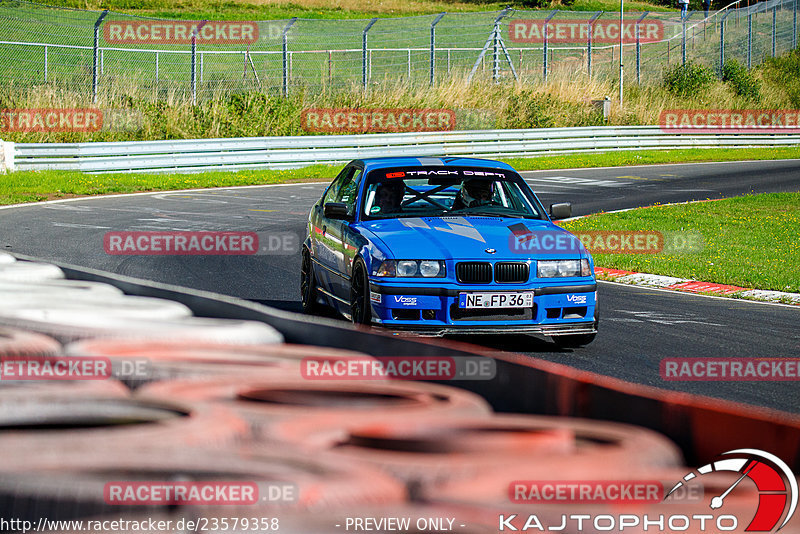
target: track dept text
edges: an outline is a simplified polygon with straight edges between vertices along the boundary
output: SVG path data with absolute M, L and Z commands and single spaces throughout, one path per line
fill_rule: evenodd
M 254 483 L 209 481 L 210 482 L 109 482 L 104 487 L 104 499 L 106 504 L 117 505 L 133 505 L 152 504 L 163 505 L 171 504 L 190 505 L 242 505 L 255 504 L 258 500 L 259 493 L 258 486 Z
M 792 358 L 666 358 L 660 361 L 660 374 L 662 379 L 670 381 L 725 381 L 729 380 L 750 381 L 793 381 L 800 380 L 800 360 Z
M 800 133 L 800 110 L 734 110 L 712 109 L 701 109 L 697 110 L 665 110 L 660 113 L 659 124 L 662 131 L 685 133 L 719 132 L 720 130 L 751 131 L 762 133 Z
M 454 378 L 456 374 L 456 364 L 452 357 L 392 357 L 370 358 L 343 358 L 309 357 L 302 360 L 301 371 L 302 378 L 320 380 L 340 380 L 344 379 L 361 380 L 386 379 L 424 380 L 445 380 Z
M 498 531 L 560 531 L 581 532 L 585 529 L 594 528 L 595 531 L 622 531 L 626 529 L 662 531 L 704 531 L 715 528 L 719 531 L 735 531 L 739 523 L 734 515 L 722 515 L 718 516 L 697 514 L 689 516 L 683 515 L 657 515 L 652 517 L 647 515 L 621 514 L 617 515 L 605 514 L 596 515 L 582 514 L 561 515 L 560 525 L 555 525 L 544 526 L 535 514 L 528 515 L 526 519 L 515 514 L 507 515 L 500 514 Z
M 252 232 L 107 232 L 104 237 L 104 248 L 106 253 L 112 255 L 247 255 L 256 254 L 259 249 L 259 242 L 257 234 Z
M 312 109 L 304 110 L 301 114 L 301 122 L 303 129 L 313 132 L 352 132 L 356 133 L 377 132 L 438 131 L 454 130 L 455 124 L 455 114 L 452 110 L 442 109 L 390 109 Z
M 81 108 L 77 109 L 67 108 L 47 108 L 35 109 L 4 109 L 0 111 L 0 131 L 19 132 L 61 132 L 76 131 L 89 132 L 101 130 L 103 124 L 103 113 L 100 109 Z
M 664 492 L 662 484 L 657 481 L 515 481 L 509 485 L 509 498 L 516 503 L 539 503 L 554 502 L 581 503 L 593 502 L 612 503 L 627 503 L 640 502 L 657 503 L 662 501 Z
M 577 19 L 563 20 L 552 20 L 545 24 L 544 20 L 521 20 L 513 20 L 509 26 L 509 33 L 511 41 L 516 42 L 541 43 L 545 41 L 545 36 L 549 43 L 586 43 L 590 34 L 590 28 L 586 20 Z M 620 25 L 618 20 L 598 20 L 591 25 L 591 38 L 594 43 L 618 43 L 620 38 Z M 639 42 L 653 42 L 662 40 L 664 35 L 663 22 L 656 20 L 639 23 Z M 635 21 L 622 23 L 622 38 L 624 43 L 636 43 L 637 25 Z
M 196 40 L 198 44 L 204 43 L 225 44 L 253 44 L 258 40 L 259 32 L 256 22 L 238 21 L 127 21 L 112 21 L 104 24 L 103 29 L 104 38 L 107 43 L 118 44 L 143 44 L 150 43 L 191 44 L 192 36 L 196 33 Z

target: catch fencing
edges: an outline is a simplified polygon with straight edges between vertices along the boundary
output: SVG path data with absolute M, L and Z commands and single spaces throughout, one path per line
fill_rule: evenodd
M 797 0 L 770 0 L 746 6 L 740 0 L 717 12 L 690 11 L 683 20 L 677 12 L 624 12 L 622 49 L 619 42 L 619 13 L 505 9 L 498 12 L 462 13 L 362 20 L 320 20 L 298 19 L 223 23 L 212 21 L 173 21 L 132 16 L 119 13 L 57 8 L 19 0 L 0 1 L 0 80 L 8 87 L 60 86 L 112 100 L 119 95 L 146 95 L 153 99 L 182 98 L 201 99 L 232 92 L 257 91 L 287 95 L 301 91 L 316 93 L 338 88 L 360 89 L 426 86 L 456 80 L 519 80 L 536 83 L 554 76 L 580 75 L 617 78 L 621 52 L 624 56 L 626 83 L 658 81 L 669 66 L 692 61 L 716 68 L 727 58 L 752 66 L 797 47 Z
M 359 158 L 402 156 L 471 156 L 493 158 L 527 157 L 571 153 L 621 151 L 649 149 L 779 147 L 800 145 L 800 135 L 787 133 L 760 134 L 756 133 L 684 133 L 666 132 L 655 126 L 631 126 L 627 127 L 594 127 L 399 133 L 381 134 L 213 139 L 158 141 L 69 143 L 0 143 L 0 173 L 4 170 L 76 170 L 90 173 L 129 172 L 191 172 L 269 168 L 277 169 L 298 168 L 315 164 L 336 164 Z

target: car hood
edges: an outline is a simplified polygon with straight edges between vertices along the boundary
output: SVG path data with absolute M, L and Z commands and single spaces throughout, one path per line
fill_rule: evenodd
M 520 235 L 545 234 L 572 236 L 572 234 L 548 221 L 514 218 L 474 216 L 401 218 L 369 221 L 362 223 L 363 234 L 374 242 L 381 242 L 389 249 L 384 252 L 396 259 L 518 259 L 546 256 L 540 253 L 515 247 L 514 242 Z M 579 252 L 558 254 L 563 258 L 575 258 L 580 256 Z M 495 253 L 488 253 L 486 249 L 494 249 Z

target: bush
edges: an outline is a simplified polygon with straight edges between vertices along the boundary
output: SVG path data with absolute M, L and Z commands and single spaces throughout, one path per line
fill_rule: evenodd
M 716 77 L 714 73 L 708 68 L 693 62 L 688 62 L 684 65 L 678 65 L 672 68 L 665 73 L 663 81 L 663 86 L 671 93 L 680 97 L 689 97 L 697 95 L 707 88 L 715 81 Z
M 722 80 L 728 84 L 734 91 L 737 95 L 742 96 L 756 100 L 760 99 L 760 82 L 748 69 L 735 60 L 729 60 L 724 63 L 722 70 Z

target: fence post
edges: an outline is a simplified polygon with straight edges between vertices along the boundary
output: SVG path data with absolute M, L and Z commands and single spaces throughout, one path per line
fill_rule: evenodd
M 364 29 L 362 33 L 362 81 L 363 89 L 366 91 L 368 84 L 368 51 L 367 53 L 368 39 L 367 34 L 371 27 L 377 22 L 378 18 L 372 18 Z
M 798 36 L 797 27 L 797 16 L 798 0 L 794 0 L 793 5 L 793 21 L 792 44 L 792 49 L 797 48 L 797 34 Z
M 48 83 L 48 47 L 46 44 L 44 47 L 44 83 Z
M 588 27 L 587 38 L 587 66 L 588 76 L 591 77 L 592 75 L 592 55 L 593 33 L 593 25 L 596 20 L 602 15 L 604 11 L 599 11 L 593 15 L 587 23 Z
M 447 13 L 440 13 L 432 22 L 430 28 L 430 86 L 433 86 L 435 82 L 435 27 L 446 14 Z
M 289 92 L 289 75 L 288 52 L 288 39 L 287 34 L 292 25 L 297 21 L 297 17 L 294 17 L 287 23 L 282 32 L 282 82 L 283 96 L 288 98 Z
M 159 53 L 157 50 L 155 53 L 155 79 L 157 85 L 159 81 Z
M 636 76 L 637 84 L 641 84 L 641 58 L 640 35 L 640 24 L 650 12 L 646 12 L 637 20 L 635 28 L 636 36 Z
M 725 26 L 726 18 L 733 12 L 729 11 L 721 18 L 720 25 L 720 43 L 719 66 L 719 72 L 721 76 L 723 70 L 725 59 Z
M 774 58 L 776 55 L 776 23 L 777 9 L 777 5 L 773 6 L 772 15 L 772 57 Z
M 682 19 L 682 65 L 686 65 L 686 20 L 688 17 Z
M 109 11 L 108 10 L 104 10 L 94 24 L 94 35 L 93 58 L 93 74 L 92 87 L 93 103 L 97 103 L 98 83 L 98 65 L 99 33 L 101 24 L 103 20 L 107 15 Z
M 196 106 L 196 96 L 197 74 L 196 44 L 197 36 L 204 25 L 209 21 L 203 19 L 193 31 L 191 41 L 191 88 L 192 104 Z
M 546 83 L 548 76 L 548 40 L 547 29 L 549 21 L 558 13 L 558 10 L 554 10 L 545 20 L 543 24 L 543 78 Z
M 747 48 L 747 68 L 750 69 L 752 64 L 752 9 L 748 7 L 748 25 Z

